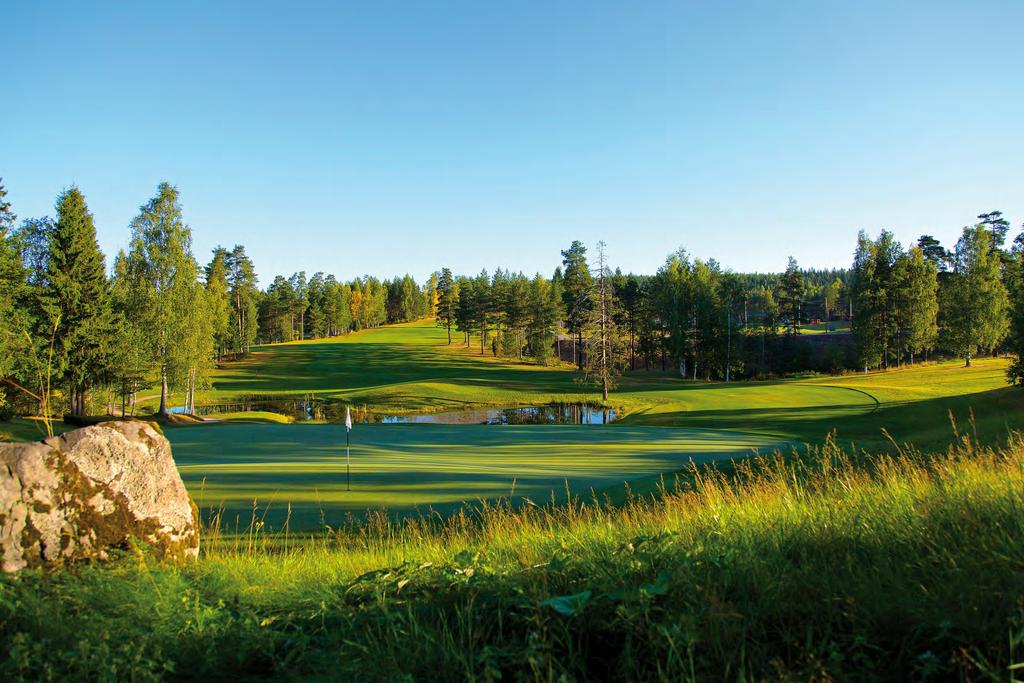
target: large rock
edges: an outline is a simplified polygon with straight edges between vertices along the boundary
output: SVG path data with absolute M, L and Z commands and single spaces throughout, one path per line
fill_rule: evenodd
M 105 558 L 107 549 L 124 545 L 131 536 L 152 544 L 168 559 L 196 558 L 199 545 L 198 512 L 186 490 L 174 464 L 169 443 L 151 423 L 132 421 L 102 423 L 29 444 L 0 443 L 0 568 L 5 571 L 95 557 Z

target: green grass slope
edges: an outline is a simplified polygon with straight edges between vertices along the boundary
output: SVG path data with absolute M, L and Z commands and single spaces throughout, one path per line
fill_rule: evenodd
M 955 361 L 869 374 L 767 382 L 708 383 L 688 381 L 660 372 L 628 373 L 619 380 L 610 402 L 627 413 L 624 425 L 678 426 L 701 429 L 716 428 L 755 432 L 783 441 L 819 442 L 834 428 L 842 439 L 877 448 L 888 442 L 881 432 L 882 426 L 899 440 L 913 440 L 924 446 L 938 446 L 950 439 L 949 410 L 964 424 L 973 408 L 982 438 L 1005 439 L 1009 427 L 1020 427 L 1024 395 L 1005 386 L 1005 359 L 978 359 L 970 369 Z M 444 332 L 429 321 L 365 330 L 343 337 L 258 347 L 251 358 L 229 365 L 214 376 L 213 389 L 202 396 L 205 403 L 227 402 L 248 396 L 317 396 L 343 400 L 380 412 L 395 413 L 599 401 L 594 389 L 579 383 L 571 366 L 543 367 L 480 356 L 477 347 L 446 346 Z

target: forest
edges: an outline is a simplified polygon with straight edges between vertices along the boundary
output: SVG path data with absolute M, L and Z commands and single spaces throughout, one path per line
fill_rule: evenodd
M 447 332 L 448 343 L 476 348 L 478 353 L 539 364 L 575 363 L 584 379 L 602 386 L 605 398 L 623 372 L 657 371 L 700 380 L 766 379 L 807 372 L 838 373 L 899 366 L 937 357 L 962 357 L 967 365 L 979 354 L 1011 354 L 1019 359 L 1024 339 L 1024 232 L 1006 245 L 1011 223 L 998 211 L 981 214 L 949 249 L 927 233 L 906 247 L 884 229 L 873 238 L 863 230 L 855 237 L 851 267 L 840 270 L 804 268 L 792 258 L 780 273 L 736 273 L 679 249 L 653 274 L 626 274 L 611 266 L 603 242 L 590 251 L 580 240 L 567 245 L 551 275 L 494 270 L 460 275 L 443 266 L 420 284 L 408 274 L 383 280 L 368 274 L 344 279 L 325 273 L 278 275 L 264 288 L 243 245 L 215 248 L 204 266 L 194 252 L 178 189 L 165 181 L 129 224 L 130 245 L 116 254 L 108 268 L 83 191 L 73 185 L 57 196 L 53 216 L 18 219 L 0 182 L 0 412 L 6 416 L 44 412 L 50 414 L 133 413 L 139 391 L 152 388 L 160 392 L 159 414 L 167 414 L 169 391 L 184 393 L 183 413 L 191 413 L 217 364 L 244 357 L 255 345 L 332 337 L 380 325 L 434 318 Z M 1024 369 L 1017 359 L 1007 372 L 1010 383 L 1024 380 Z

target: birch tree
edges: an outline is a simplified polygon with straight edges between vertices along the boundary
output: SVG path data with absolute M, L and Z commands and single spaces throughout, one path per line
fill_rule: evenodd
M 189 324 L 190 312 L 186 309 L 191 301 L 197 277 L 197 267 L 191 252 L 191 231 L 183 221 L 177 188 L 165 182 L 159 185 L 156 196 L 140 208 L 140 213 L 130 224 L 132 236 L 126 263 L 126 274 L 130 289 L 128 306 L 131 318 L 137 321 L 145 336 L 150 358 L 158 374 L 160 385 L 159 415 L 166 418 L 169 381 L 178 357 L 176 347 Z

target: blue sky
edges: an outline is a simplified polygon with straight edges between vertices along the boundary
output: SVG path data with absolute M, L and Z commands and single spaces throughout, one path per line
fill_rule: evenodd
M 1024 214 L 1024 1 L 1001 2 L 487 2 L 215 3 L 7 3 L 3 11 L 0 171 L 19 217 L 49 215 L 56 195 L 72 182 L 82 188 L 96 217 L 101 244 L 109 256 L 127 243 L 129 222 L 163 179 L 178 185 L 199 261 L 205 262 L 213 245 L 246 244 L 264 285 L 279 273 L 322 270 L 343 277 L 411 273 L 419 278 L 445 264 L 462 273 L 498 266 L 550 273 L 570 240 L 606 241 L 613 266 L 652 273 L 678 246 L 737 270 L 781 270 L 789 254 L 808 266 L 837 267 L 849 264 L 857 229 L 891 229 L 905 242 L 927 231 L 947 243 L 978 213 L 1001 208 L 1018 231 Z

